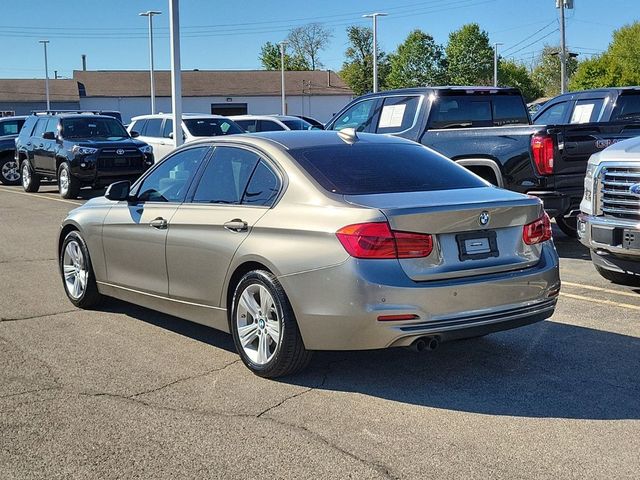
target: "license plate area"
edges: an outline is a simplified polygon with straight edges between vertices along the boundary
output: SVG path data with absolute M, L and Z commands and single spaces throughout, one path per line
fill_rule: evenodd
M 471 260 L 478 260 L 493 257 L 498 257 L 499 253 L 497 243 L 496 232 L 491 230 L 486 231 L 473 232 L 456 235 L 456 241 L 458 245 L 459 255 L 460 261 Z
M 622 244 L 623 248 L 630 249 L 640 249 L 640 230 L 624 229 L 622 237 Z

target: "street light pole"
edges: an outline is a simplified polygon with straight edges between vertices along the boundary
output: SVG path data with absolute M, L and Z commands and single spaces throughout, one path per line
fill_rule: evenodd
M 382 16 L 386 16 L 389 14 L 376 12 L 376 13 L 369 14 L 363 15 L 363 18 L 373 18 L 373 93 L 378 92 L 378 70 L 377 47 L 377 17 Z
M 281 98 L 282 106 L 281 104 L 282 115 L 286 115 L 286 106 L 285 83 L 285 74 L 284 59 L 285 47 L 288 43 L 287 41 L 283 41 L 279 43 L 280 48 L 281 60 Z
M 182 126 L 182 107 L 181 84 L 181 76 L 179 18 L 179 0 L 169 0 L 170 30 L 171 56 L 171 73 L 172 95 L 173 131 L 173 138 L 175 147 L 182 145 L 183 141 Z
M 494 87 L 498 87 L 498 46 L 503 45 L 503 43 L 496 42 L 495 44 L 494 42 Z
M 566 91 L 566 47 L 565 27 L 564 4 L 561 0 L 560 5 L 560 33 L 561 41 L 560 54 L 561 76 L 561 94 L 564 94 Z
M 153 15 L 159 15 L 163 12 L 148 10 L 150 11 L 139 13 L 140 16 L 144 16 L 148 17 L 149 37 L 149 44 L 150 66 L 150 86 L 151 108 L 151 114 L 155 114 L 156 110 L 155 105 L 155 94 L 154 71 L 154 58 L 153 35 Z
M 45 73 L 45 88 L 46 100 L 47 110 L 51 110 L 50 103 L 49 82 L 48 67 L 47 48 L 48 40 L 42 40 L 38 42 L 44 45 L 44 50 Z

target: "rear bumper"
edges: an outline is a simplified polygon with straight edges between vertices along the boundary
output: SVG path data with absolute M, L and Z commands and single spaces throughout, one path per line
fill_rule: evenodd
M 577 189 L 569 191 L 529 191 L 528 194 L 535 196 L 541 199 L 543 203 L 545 211 L 553 218 L 560 216 L 575 216 L 579 211 L 579 207 L 583 194 L 583 189 Z
M 349 350 L 372 349 L 410 345 L 417 338 L 427 335 L 438 336 L 442 340 L 468 337 L 516 327 L 545 319 L 553 314 L 560 285 L 557 254 L 552 242 L 545 242 L 539 263 L 533 267 L 509 272 L 450 280 L 415 282 L 409 279 L 395 260 L 359 260 L 351 258 L 339 265 L 309 272 L 278 277 L 292 304 L 306 348 L 313 350 Z M 378 321 L 378 315 L 410 314 L 418 316 L 414 321 Z

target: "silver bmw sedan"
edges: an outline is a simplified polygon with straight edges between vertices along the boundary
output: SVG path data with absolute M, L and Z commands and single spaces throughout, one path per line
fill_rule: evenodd
M 294 374 L 308 364 L 313 350 L 375 349 L 401 346 L 433 350 L 439 342 L 479 336 L 544 320 L 553 314 L 560 287 L 558 258 L 551 236 L 550 222 L 538 199 L 496 188 L 445 157 L 421 145 L 396 137 L 363 134 L 345 131 L 278 132 L 213 138 L 186 145 L 172 153 L 132 185 L 122 181 L 111 185 L 105 194 L 72 211 L 63 223 L 58 244 L 60 271 L 69 301 L 81 308 L 95 308 L 104 296 L 114 297 L 231 333 L 242 360 L 251 371 L 265 378 Z

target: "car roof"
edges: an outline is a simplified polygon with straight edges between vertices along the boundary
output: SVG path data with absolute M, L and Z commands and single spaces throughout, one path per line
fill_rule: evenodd
M 7 116 L 5 117 L 0 117 L 0 121 L 23 120 L 25 120 L 29 117 L 25 116 Z
M 155 118 L 166 119 L 173 119 L 173 113 L 159 113 L 157 114 L 148 114 L 132 117 L 132 121 L 144 119 L 151 119 Z M 230 118 L 225 116 L 213 114 L 199 113 L 182 113 L 182 120 L 193 118 Z
M 283 120 L 300 121 L 301 117 L 291 115 L 271 114 L 249 114 L 245 115 L 240 115 L 230 116 L 229 118 L 233 120 L 252 119 L 272 119 Z
M 431 86 L 429 87 L 413 87 L 382 91 L 380 92 L 366 94 L 358 98 L 386 96 L 400 94 L 428 94 L 449 93 L 464 93 L 485 92 L 492 93 L 515 94 L 521 94 L 519 89 L 511 87 L 473 86 Z

